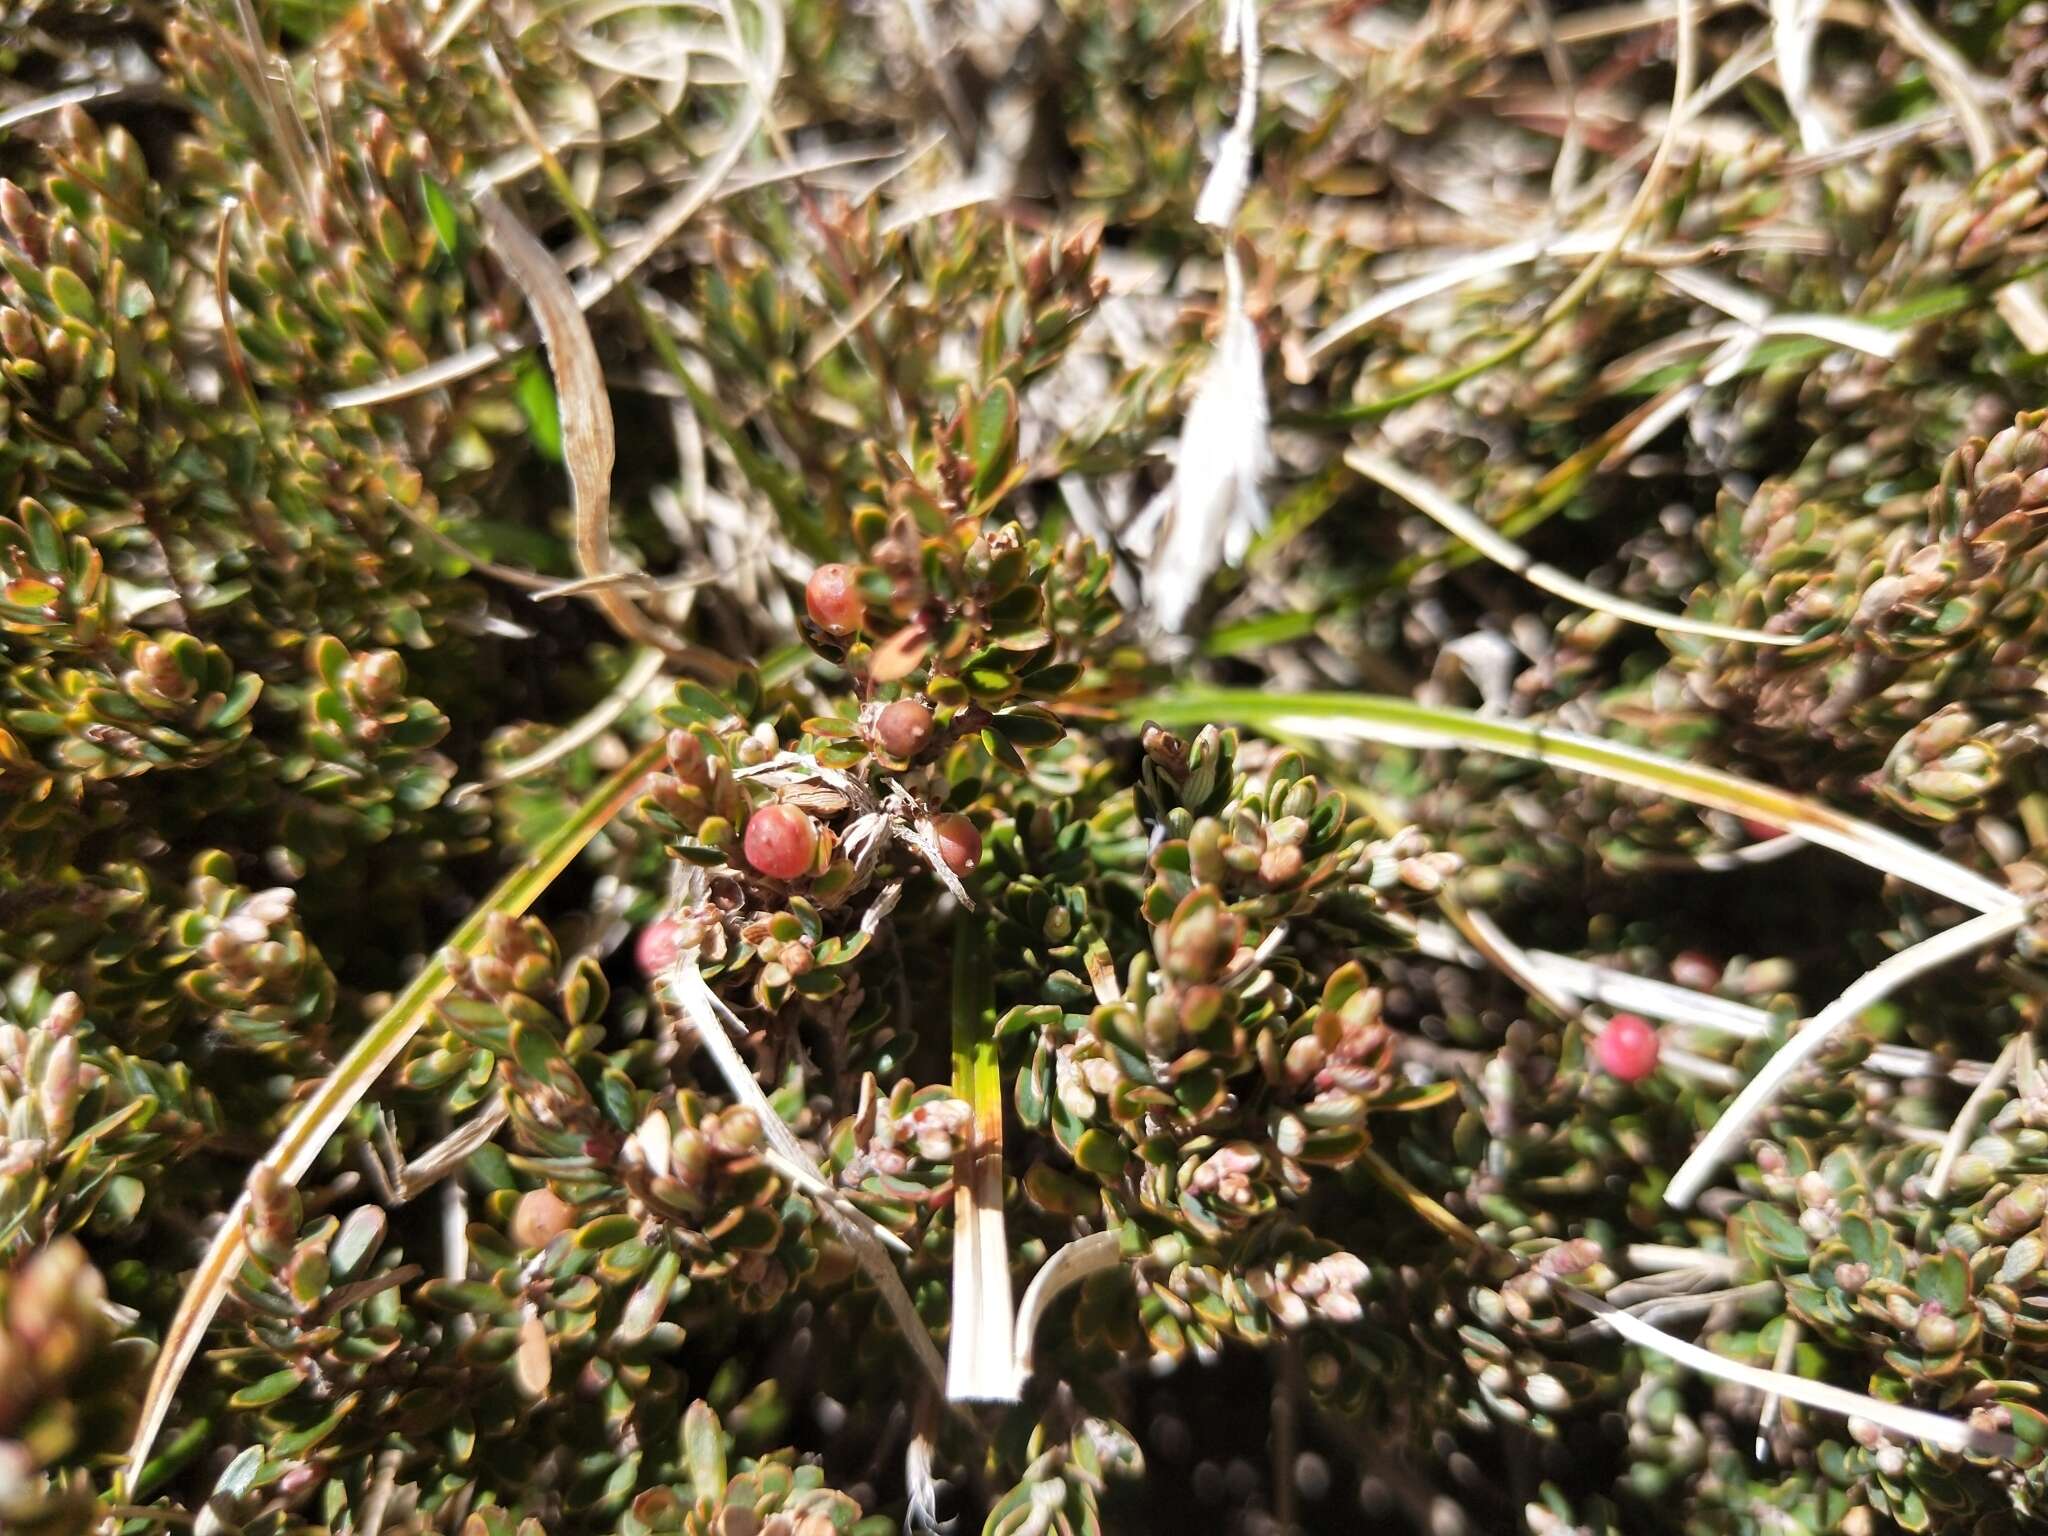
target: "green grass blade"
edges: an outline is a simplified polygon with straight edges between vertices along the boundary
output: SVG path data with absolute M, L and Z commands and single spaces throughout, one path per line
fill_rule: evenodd
M 439 951 L 378 1020 L 368 1028 L 292 1118 L 263 1159 L 284 1185 L 296 1185 L 341 1123 L 422 1026 L 452 981 Z M 163 1340 L 126 1461 L 124 1482 L 135 1487 L 178 1387 L 244 1256 L 243 1216 L 249 1197 L 245 1186 L 195 1271 Z M 660 740 L 647 744 L 598 788 L 531 858 L 506 877 L 478 906 L 449 939 L 445 948 L 474 953 L 493 914 L 523 914 L 582 850 L 634 797 L 640 779 L 659 760 L 663 747 Z
M 1522 722 L 1427 706 L 1388 696 L 1190 688 L 1144 702 L 1132 711 L 1168 727 L 1191 729 L 1210 723 L 1236 723 L 1276 735 L 1324 741 L 1339 740 L 1426 749 L 1450 748 L 1493 752 L 1641 788 L 1774 826 L 1981 912 L 2005 909 L 2020 900 L 2012 892 L 1924 847 L 1819 802 L 1722 771 L 1665 757 L 1631 746 Z

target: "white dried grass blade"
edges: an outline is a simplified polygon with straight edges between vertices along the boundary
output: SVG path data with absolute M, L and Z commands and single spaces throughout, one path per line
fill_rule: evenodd
M 945 1390 L 949 1401 L 1011 1403 L 1019 1399 L 1022 1384 L 1015 1368 L 1012 1343 L 1015 1326 L 1004 1203 L 1003 1114 L 1004 1096 L 994 1033 L 995 988 L 982 930 L 962 913 L 956 915 L 951 984 L 951 1025 L 954 1092 L 971 1107 L 967 1144 L 953 1167 L 955 1232 L 953 1251 L 951 1309 Z
M 1769 0 L 1773 46 L 1777 61 L 1780 87 L 1798 127 L 1803 147 L 1810 152 L 1826 150 L 1835 138 L 1825 116 L 1816 109 L 1812 95 L 1812 54 L 1824 8 L 1824 0 Z
M 452 805 L 534 774 L 579 750 L 607 730 L 660 676 L 665 658 L 659 650 L 649 647 L 641 650 L 618 685 L 599 703 L 537 749 L 507 763 L 486 778 L 458 789 L 451 799 Z
M 1830 1043 L 1837 1030 L 1906 983 L 1990 943 L 2010 937 L 2029 919 L 2031 907 L 2013 900 L 1894 955 L 1868 971 L 1785 1042 L 1728 1107 L 1678 1170 L 1665 1194 L 1666 1203 L 1678 1210 L 1688 1207 L 1729 1156 L 1757 1114 L 1795 1072 Z
M 584 62 L 627 78 L 637 78 L 680 88 L 687 87 L 691 77 L 691 61 L 695 51 L 688 37 L 663 38 L 644 33 L 628 44 L 618 44 L 587 34 L 574 40 L 570 49 Z
M 1685 295 L 1709 306 L 1748 326 L 1761 325 L 1772 313 L 1768 301 L 1740 285 L 1700 268 L 1674 266 L 1659 269 L 1656 275 L 1664 284 Z
M 8 130 L 45 114 L 75 105 L 82 105 L 139 90 L 134 82 L 116 79 L 89 82 L 64 88 L 23 102 L 0 112 L 0 131 Z
M 818 1185 L 836 1196 L 820 1175 L 807 1150 L 773 1108 L 750 1069 L 728 1037 L 721 1015 L 729 1014 L 703 980 L 692 955 L 680 955 L 666 976 L 667 990 L 737 1102 L 747 1105 L 757 1115 L 770 1145 L 802 1187 L 815 1193 Z M 855 1218 L 838 1198 L 817 1198 L 818 1213 L 848 1245 L 864 1272 L 868 1275 L 926 1373 L 935 1384 L 944 1383 L 946 1367 L 886 1252 L 867 1224 Z
M 1844 316 L 1802 312 L 1774 313 L 1765 299 L 1740 285 L 1700 268 L 1661 266 L 1656 274 L 1666 285 L 1766 335 L 1806 336 L 1846 349 L 1889 360 L 1896 360 L 1907 338 L 1905 333 Z
M 1238 103 L 1233 124 L 1219 144 L 1215 162 L 1199 194 L 1194 213 L 1197 223 L 1227 229 L 1235 220 L 1249 186 L 1262 57 L 1257 0 L 1225 0 L 1221 43 L 1226 51 L 1236 45 L 1240 53 L 1241 69 Z
M 1977 169 L 1982 171 L 1999 158 L 2007 143 L 1984 102 L 2001 94 L 1905 0 L 1884 0 L 1887 30 L 1926 65 L 1929 79 L 1954 114 Z M 2002 288 L 1994 295 L 1994 307 L 2022 344 L 2032 353 L 2048 352 L 2048 308 L 2033 280 L 2021 279 Z
M 482 7 L 484 0 L 460 0 L 449 11 L 430 37 L 424 50 L 425 58 L 436 58 L 471 22 Z
M 1251 144 L 1233 128 L 1219 142 L 1215 159 L 1197 199 L 1194 216 L 1198 223 L 1226 229 L 1234 220 L 1249 187 L 1251 154 Z
M 764 1155 L 764 1159 L 783 1177 L 821 1203 L 829 1203 L 838 1213 L 862 1227 L 872 1239 L 900 1255 L 908 1256 L 912 1251 L 908 1244 L 851 1201 L 844 1192 L 826 1183 L 819 1174 L 803 1164 L 791 1162 L 787 1157 L 771 1148 Z
M 1020 1385 L 1034 1370 L 1035 1334 L 1045 1311 L 1060 1294 L 1089 1275 L 1115 1266 L 1120 1261 L 1120 1245 L 1114 1233 L 1092 1233 L 1067 1243 L 1046 1260 L 1027 1287 L 1017 1310 L 1013 1349 L 1015 1375 Z
M 1166 494 L 1169 505 L 1146 572 L 1147 596 L 1161 625 L 1170 632 L 1180 633 L 1217 564 L 1240 561 L 1268 520 L 1262 484 L 1272 464 L 1263 360 L 1256 329 L 1243 309 L 1242 283 L 1235 256 L 1226 253 L 1226 311 L 1214 355 L 1185 417 L 1173 480 Z
M 1598 612 L 1655 629 L 1741 643 L 1764 645 L 1797 645 L 1800 635 L 1774 634 L 1702 621 L 1664 612 L 1596 589 L 1530 557 L 1524 550 L 1429 483 L 1381 456 L 1356 447 L 1346 452 L 1345 461 L 1350 468 L 1409 502 L 1486 557 L 1545 591 Z
M 2011 1078 L 2021 1042 L 2026 1036 L 2016 1034 L 2008 1042 L 1983 1078 L 1973 1089 L 1948 1132 L 1927 1183 L 1927 1193 L 1930 1200 L 1938 1202 L 1945 1197 L 1954 1169 L 1991 1099 Z
M 744 1026 L 704 982 L 694 963 L 680 956 L 665 979 L 669 996 L 677 1002 L 696 1039 L 706 1048 L 735 1099 L 747 1105 L 761 1121 L 770 1144 L 766 1158 L 791 1182 L 859 1227 L 873 1240 L 907 1255 L 909 1247 L 823 1177 L 807 1150 L 776 1112 L 746 1063 L 740 1058 L 721 1022 L 737 1033 L 744 1033 Z
M 1608 1026 L 1607 1021 L 1584 1016 L 1577 997 L 1563 989 L 1555 989 L 1534 957 L 1514 943 L 1486 913 L 1455 908 L 1446 900 L 1446 909 L 1463 920 L 1485 958 L 1562 1019 L 1577 1018 L 1596 1039 Z M 1741 1086 L 1741 1077 L 1733 1067 L 1679 1046 L 1665 1045 L 1659 1059 L 1670 1070 L 1730 1091 Z
M 1750 868 L 1774 862 L 1796 852 L 1805 845 L 1805 839 L 1792 835 L 1784 835 L 1737 847 L 1711 851 L 1697 855 L 1691 861 L 1693 866 L 1708 872 L 1723 872 Z
M 1738 1001 L 1545 950 L 1528 950 L 1523 952 L 1536 973 L 1556 990 L 1617 1010 L 1632 1011 L 1661 1022 L 1748 1039 L 1764 1038 L 1776 1032 L 1777 1020 L 1769 1011 Z M 1969 1087 L 1981 1082 L 1993 1067 L 1988 1062 L 1942 1057 L 1914 1047 L 1879 1043 L 1864 1062 L 1869 1069 L 1905 1079 L 1943 1079 Z M 1414 936 L 1418 951 L 1431 958 L 1476 967 L 1485 961 L 1446 925 L 1427 921 L 1417 924 Z
M 1584 230 L 1523 240 L 1449 260 L 1438 258 L 1430 271 L 1386 288 L 1323 328 L 1307 343 L 1303 354 L 1310 362 L 1364 328 L 1409 305 L 1545 257 L 1596 255 L 1608 247 L 1621 227 L 1618 222 L 1600 224 Z
M 998 1147 L 994 1156 L 973 1155 L 965 1177 L 956 1184 L 953 1264 L 954 1326 L 948 1342 L 944 1389 L 950 1402 L 1016 1402 L 1022 1389 L 1012 1354 L 1013 1319 L 1003 1201 L 1003 1168 Z
M 1908 339 L 1906 332 L 1889 330 L 1841 316 L 1801 312 L 1789 312 L 1775 315 L 1760 323 L 1758 329 L 1766 336 L 1797 336 L 1823 341 L 1841 348 L 1888 360 L 1896 360 Z
M 2012 1458 L 2019 1446 L 2012 1436 L 1979 1428 L 1963 1420 L 1887 1402 L 1806 1378 L 1731 1361 L 1695 1344 L 1680 1339 L 1576 1287 L 1563 1286 L 1564 1293 L 1620 1336 L 1691 1370 L 1765 1394 L 1774 1394 L 1825 1412 L 1868 1421 L 1901 1438 L 1925 1442 L 1957 1453 Z

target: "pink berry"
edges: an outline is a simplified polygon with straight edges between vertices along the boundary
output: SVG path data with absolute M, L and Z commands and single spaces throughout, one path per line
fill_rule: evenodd
M 1784 829 L 1771 823 L 1752 818 L 1740 818 L 1740 825 L 1753 841 L 1761 842 L 1773 840 L 1783 834 Z
M 1600 1066 L 1611 1075 L 1625 1082 L 1641 1081 L 1656 1070 L 1659 1054 L 1659 1037 L 1654 1027 L 1642 1017 L 1629 1013 L 1619 1013 L 1612 1016 L 1596 1043 L 1595 1053 Z
M 1671 959 L 1671 979 L 1683 987 L 1691 987 L 1696 991 L 1711 991 L 1720 984 L 1720 961 L 1702 950 L 1679 950 Z
M 966 817 L 955 813 L 947 813 L 933 818 L 932 830 L 945 863 L 956 876 L 965 877 L 977 867 L 982 853 L 982 841 L 980 833 Z
M 634 949 L 635 960 L 643 976 L 651 979 L 666 974 L 673 966 L 680 950 L 679 925 L 670 919 L 662 918 L 649 923 L 642 928 L 636 938 Z
M 865 607 L 857 589 L 853 569 L 845 564 L 832 563 L 818 567 L 809 578 L 805 592 L 806 607 L 810 617 L 826 633 L 841 637 L 853 634 L 860 628 L 864 618 Z
M 746 823 L 743 844 L 745 859 L 754 870 L 768 878 L 786 881 L 796 880 L 809 871 L 817 850 L 818 836 L 816 826 L 806 814 L 790 804 L 774 803 L 754 813 Z
M 881 750 L 893 758 L 905 761 L 915 758 L 930 741 L 933 733 L 932 712 L 920 701 L 905 698 L 894 701 L 881 710 L 874 723 L 874 740 Z
M 1673 981 L 1679 985 L 1698 991 L 1713 991 L 1719 984 L 1722 972 L 1721 964 L 1700 950 L 1687 950 L 1675 955 L 1670 964 L 1670 972 Z

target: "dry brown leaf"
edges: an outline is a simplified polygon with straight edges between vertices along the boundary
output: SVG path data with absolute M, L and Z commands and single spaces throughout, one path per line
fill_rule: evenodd
M 545 247 L 492 189 L 479 194 L 476 204 L 486 244 L 527 298 L 539 324 L 558 399 L 563 457 L 570 476 L 575 517 L 575 559 L 584 578 L 600 578 L 614 574 L 610 529 L 610 481 L 617 451 L 609 397 L 594 339 L 572 287 Z M 650 620 L 625 591 L 599 583 L 587 593 L 622 637 L 655 648 L 715 683 L 730 683 L 738 669 L 727 659 L 681 641 Z

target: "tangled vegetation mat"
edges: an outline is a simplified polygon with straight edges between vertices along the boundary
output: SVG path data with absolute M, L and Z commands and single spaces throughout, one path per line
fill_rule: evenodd
M 2048 1520 L 2048 919 L 2048 181 L 2048 7 L 1994 0 L 364 0 L 5 0 L 0 20 L 0 1521 L 6 1536 L 823 1536 L 861 1532 L 2018 1533 Z

